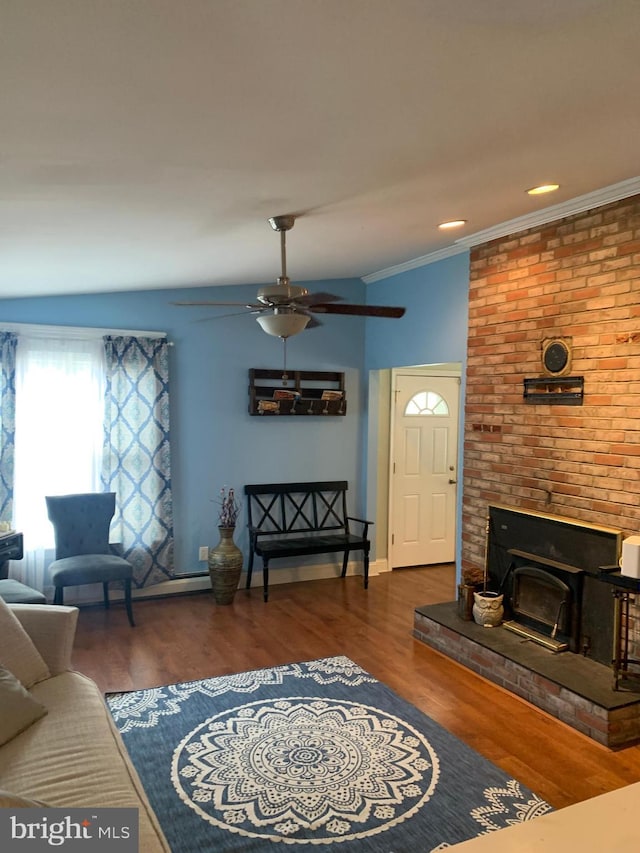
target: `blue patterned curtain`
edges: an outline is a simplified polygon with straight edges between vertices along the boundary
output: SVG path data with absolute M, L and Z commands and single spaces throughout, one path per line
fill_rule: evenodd
M 13 332 L 0 332 L 0 520 L 11 522 L 13 514 L 15 436 L 15 365 L 17 337 Z
M 122 543 L 123 555 L 134 566 L 134 583 L 139 587 L 166 580 L 174 577 L 173 556 L 173 518 L 170 463 L 169 418 L 168 344 L 164 339 L 106 336 L 104 340 L 107 366 L 107 378 L 105 400 L 105 436 L 103 462 L 103 483 L 106 490 L 117 492 L 117 507 L 111 534 Z

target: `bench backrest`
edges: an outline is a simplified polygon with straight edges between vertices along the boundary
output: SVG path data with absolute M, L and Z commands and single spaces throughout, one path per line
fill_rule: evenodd
M 256 535 L 275 535 L 301 533 L 308 533 L 331 530 L 348 530 L 346 514 L 346 492 L 348 488 L 348 481 L 321 481 L 319 482 L 245 485 L 244 492 L 248 499 L 248 523 Z

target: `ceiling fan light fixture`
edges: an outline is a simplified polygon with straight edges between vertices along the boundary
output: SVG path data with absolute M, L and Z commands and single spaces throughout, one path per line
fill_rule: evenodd
M 303 331 L 309 322 L 310 318 L 308 315 L 294 312 L 288 313 L 281 313 L 277 312 L 261 315 L 256 318 L 261 327 L 267 334 L 279 337 L 285 340 L 290 337 L 298 334 Z

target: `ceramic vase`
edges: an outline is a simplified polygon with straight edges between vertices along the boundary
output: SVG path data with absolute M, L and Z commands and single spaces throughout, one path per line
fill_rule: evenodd
M 476 623 L 485 627 L 495 627 L 500 625 L 503 619 L 504 614 L 503 599 L 503 594 L 492 592 L 474 592 L 473 618 Z
M 213 594 L 217 604 L 227 605 L 232 603 L 238 586 L 243 565 L 243 552 L 238 548 L 233 540 L 235 527 L 218 527 L 220 540 L 216 547 L 209 549 L 208 560 L 208 566 Z

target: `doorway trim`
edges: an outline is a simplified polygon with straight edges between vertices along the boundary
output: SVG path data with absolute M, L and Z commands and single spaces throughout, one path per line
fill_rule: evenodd
M 446 376 L 460 379 L 459 420 L 457 462 L 458 482 L 462 485 L 462 450 L 464 438 L 464 405 L 462 363 L 456 362 L 427 364 L 369 371 L 369 394 L 366 465 L 367 476 L 366 517 L 374 519 L 376 533 L 373 547 L 372 562 L 373 575 L 391 570 L 389 555 L 391 485 L 390 472 L 391 468 L 393 411 L 392 390 L 396 373 L 430 376 Z M 460 574 L 460 543 L 461 533 L 459 525 L 462 488 L 459 488 L 456 512 L 456 572 Z

